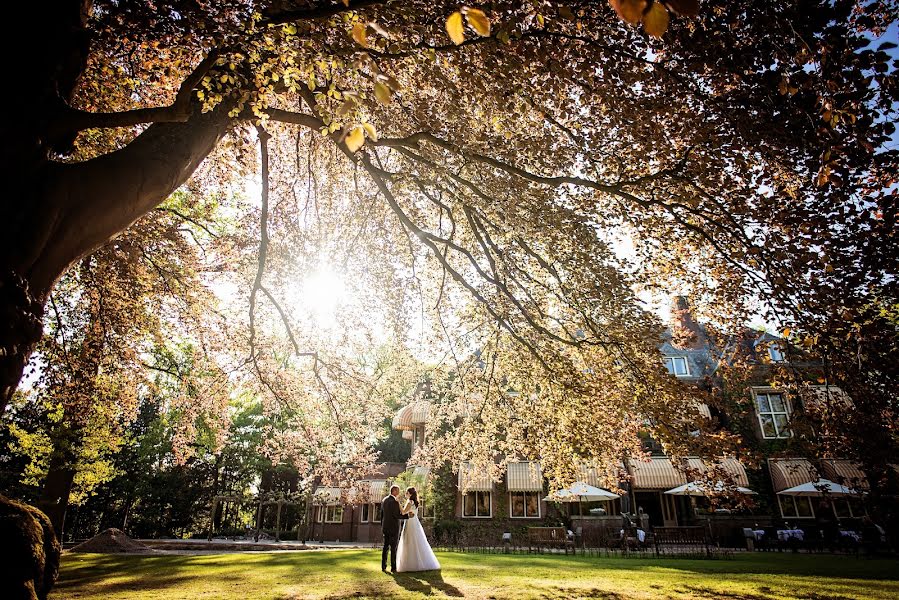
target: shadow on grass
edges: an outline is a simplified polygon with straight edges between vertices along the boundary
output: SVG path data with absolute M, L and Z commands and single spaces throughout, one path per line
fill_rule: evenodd
M 436 589 L 448 596 L 455 597 L 461 597 L 465 595 L 456 587 L 444 580 L 441 571 L 426 571 L 424 572 L 405 572 L 397 573 L 393 575 L 398 585 L 411 592 L 418 592 L 427 596 L 432 595 Z

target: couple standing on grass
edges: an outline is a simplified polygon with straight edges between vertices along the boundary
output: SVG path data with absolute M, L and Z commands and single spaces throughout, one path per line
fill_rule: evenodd
M 407 488 L 405 502 L 401 508 L 398 498 L 401 489 L 394 484 L 390 489 L 390 494 L 382 500 L 382 527 L 384 542 L 382 553 L 382 571 L 386 572 L 388 551 L 390 552 L 391 573 L 434 570 L 439 570 L 440 566 L 428 542 L 422 525 L 417 516 L 417 510 L 419 505 L 417 492 L 414 487 Z M 406 520 L 407 522 L 400 536 L 400 520 Z

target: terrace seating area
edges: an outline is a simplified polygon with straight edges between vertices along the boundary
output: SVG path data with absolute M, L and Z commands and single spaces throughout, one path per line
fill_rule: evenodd
M 875 556 L 890 554 L 891 548 L 882 532 L 875 526 L 860 527 L 822 528 L 815 525 L 787 526 L 779 527 L 767 527 L 758 529 L 744 528 L 744 536 L 747 541 L 747 549 L 765 552 L 820 552 Z

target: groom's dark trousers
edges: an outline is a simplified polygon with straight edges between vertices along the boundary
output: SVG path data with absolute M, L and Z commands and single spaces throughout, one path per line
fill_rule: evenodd
M 386 570 L 387 565 L 388 551 L 390 554 L 390 559 L 391 571 L 397 571 L 396 558 L 399 538 L 398 534 L 390 534 L 384 533 L 384 541 L 382 553 L 382 570 Z
M 400 531 L 399 522 L 409 518 L 408 515 L 401 515 L 398 500 L 391 495 L 389 495 L 382 500 L 382 530 L 384 538 L 384 543 L 382 551 L 382 570 L 386 570 L 387 564 L 388 550 L 390 554 L 390 559 L 391 571 L 396 571 L 396 560 Z

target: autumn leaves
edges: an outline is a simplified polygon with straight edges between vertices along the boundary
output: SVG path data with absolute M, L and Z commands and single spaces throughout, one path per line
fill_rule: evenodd
M 446 21 L 446 30 L 453 43 L 459 45 L 463 43 L 465 39 L 463 20 L 463 15 L 467 23 L 479 36 L 486 37 L 490 36 L 491 30 L 491 24 L 489 19 L 482 10 L 466 7 L 462 7 L 462 9 L 451 14 Z
M 632 25 L 636 25 L 642 22 L 644 31 L 649 35 L 660 39 L 669 26 L 669 11 L 681 16 L 694 17 L 698 15 L 698 0 L 666 0 L 662 1 L 646 0 L 610 0 L 610 3 L 621 19 Z
M 684 16 L 692 17 L 698 15 L 698 0 L 609 0 L 610 4 L 622 20 L 634 26 L 642 23 L 644 31 L 651 36 L 660 38 L 668 28 L 670 19 L 669 12 Z M 491 36 L 492 27 L 490 17 L 481 9 L 464 6 L 453 12 L 445 20 L 445 31 L 454 45 L 462 45 L 466 39 L 466 26 L 478 36 L 485 38 Z M 350 36 L 356 44 L 367 50 L 371 47 L 370 31 L 390 40 L 391 33 L 376 22 L 355 20 L 350 31 Z M 367 138 L 377 141 L 376 130 L 370 123 L 358 123 L 346 126 L 343 140 L 353 154 L 362 148 Z M 382 105 L 390 105 L 394 94 L 399 91 L 399 84 L 393 77 L 375 76 L 373 90 L 374 98 Z M 354 94 L 347 94 L 347 100 L 339 112 L 345 115 L 357 107 L 358 97 Z M 558 9 L 560 15 L 567 19 L 577 19 L 578 15 L 568 7 L 562 6 Z M 504 43 L 509 43 L 509 31 L 503 31 L 496 37 Z M 536 14 L 536 22 L 541 29 L 547 25 L 542 15 Z

